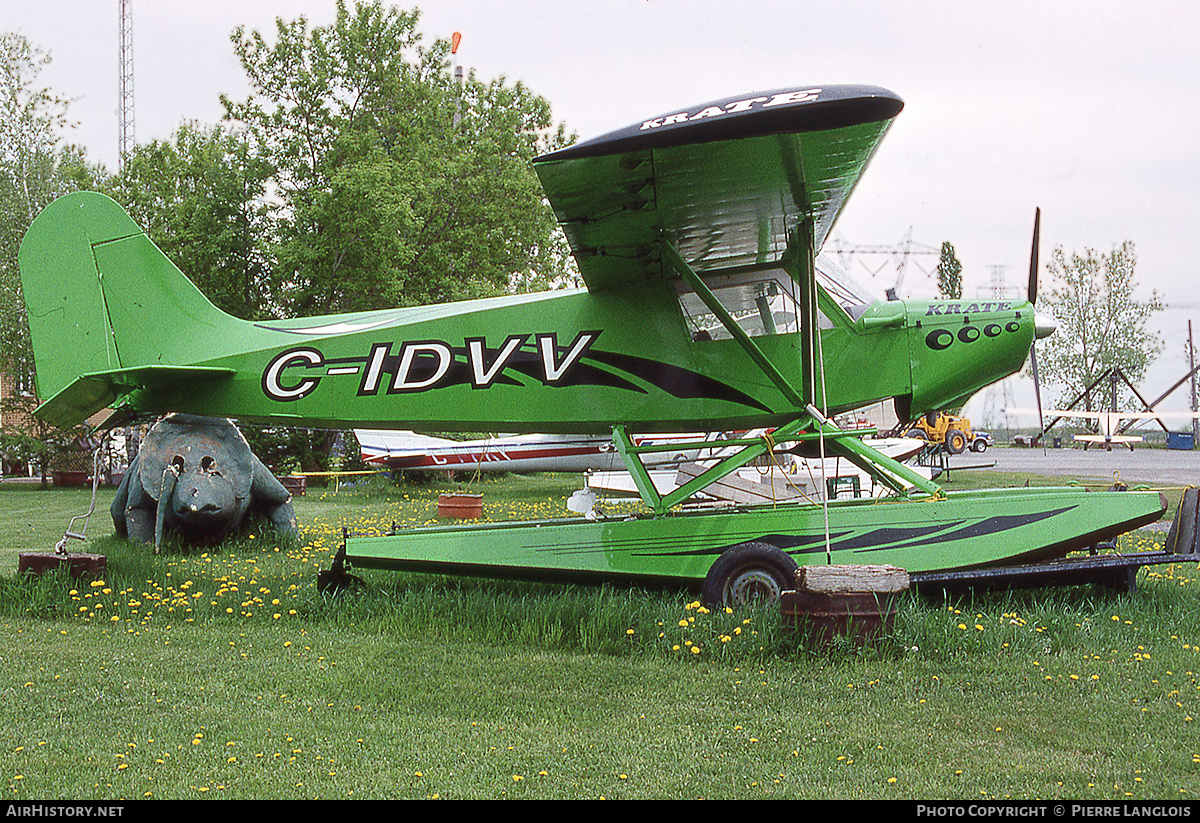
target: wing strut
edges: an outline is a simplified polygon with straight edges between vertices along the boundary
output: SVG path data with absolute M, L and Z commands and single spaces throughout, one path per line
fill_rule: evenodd
M 657 514 L 662 514 L 677 504 L 767 452 L 779 441 L 813 439 L 815 434 L 799 434 L 812 420 L 806 415 L 777 429 L 770 438 L 764 437 L 722 441 L 722 446 L 743 446 L 737 452 L 721 460 L 696 477 L 664 495 L 657 491 L 641 458 L 641 454 L 654 451 L 687 449 L 713 445 L 708 441 L 694 444 L 680 443 L 635 446 L 625 426 L 619 425 L 613 428 L 614 443 L 632 477 L 644 503 Z
M 717 462 L 701 474 L 666 494 L 659 494 L 640 456 L 645 453 L 705 446 L 709 443 L 635 445 L 625 425 L 613 426 L 613 441 L 645 504 L 657 514 L 664 514 L 673 506 L 771 450 L 776 443 L 791 441 L 829 441 L 829 448 L 875 476 L 881 483 L 903 494 L 910 485 L 929 495 L 940 496 L 940 487 L 861 442 L 864 430 L 845 431 L 826 419 L 807 398 L 824 397 L 824 387 L 818 383 L 815 362 L 817 347 L 817 287 L 815 278 L 812 225 L 810 221 L 803 224 L 798 256 L 801 269 L 795 276 L 800 291 L 798 311 L 802 314 L 804 332 L 802 336 L 803 385 L 799 392 L 786 378 L 728 312 L 700 277 L 665 238 L 659 238 L 658 246 L 663 258 L 693 290 L 753 361 L 796 409 L 795 418 L 763 437 L 723 441 L 725 446 L 742 446 L 737 452 Z
M 802 409 L 807 403 L 734 319 L 702 280 L 671 244 L 664 239 L 660 238 L 658 245 L 663 257 L 677 272 L 746 352 L 755 363 L 793 405 Z
M 882 484 L 901 494 L 909 494 L 910 486 L 937 499 L 941 494 L 940 486 L 867 445 L 860 439 L 867 434 L 874 434 L 875 430 L 844 430 L 829 422 L 822 422 L 810 413 L 802 413 L 798 418 L 761 437 L 721 440 L 722 446 L 741 447 L 738 451 L 714 464 L 701 474 L 665 494 L 659 494 L 641 457 L 648 453 L 710 447 L 712 441 L 681 442 L 635 445 L 625 425 L 618 425 L 613 428 L 614 444 L 633 480 L 644 503 L 657 514 L 664 514 L 672 507 L 773 449 L 778 444 L 788 442 L 816 442 L 824 438 L 831 452 L 847 459 L 873 476 Z

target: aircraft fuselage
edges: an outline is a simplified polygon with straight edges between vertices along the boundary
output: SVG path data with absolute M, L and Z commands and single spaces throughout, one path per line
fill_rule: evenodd
M 248 324 L 224 339 L 244 344 L 198 364 L 235 370 L 232 377 L 190 387 L 147 388 L 130 399 L 138 407 L 151 412 L 166 408 L 288 424 L 393 426 L 431 430 L 494 430 L 554 432 L 603 432 L 620 423 L 645 431 L 732 429 L 776 425 L 795 416 L 797 409 L 762 373 L 734 340 L 695 340 L 686 332 L 674 291 L 661 284 L 645 284 L 610 293 L 568 292 L 340 317 L 335 319 Z M 821 332 L 825 398 L 816 405 L 835 412 L 894 397 L 915 413 L 957 405 L 980 388 L 1020 368 L 1032 339 L 1032 312 L 1026 303 L 937 302 L 933 303 L 881 303 L 852 323 L 848 317 Z M 756 336 L 755 342 L 783 376 L 798 384 L 803 374 L 799 332 Z

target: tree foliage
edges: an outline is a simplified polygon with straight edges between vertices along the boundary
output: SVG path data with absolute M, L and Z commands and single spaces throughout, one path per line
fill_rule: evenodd
M 573 282 L 573 264 L 530 162 L 535 156 L 566 144 L 563 128 L 552 124 L 549 104 L 520 84 L 466 77 L 460 86 L 451 75 L 446 41 L 422 46 L 418 11 L 401 11 L 376 2 L 338 3 L 334 24 L 312 28 L 306 19 L 277 19 L 273 36 L 237 29 L 231 37 L 251 90 L 243 100 L 222 96 L 226 122 L 213 127 L 186 122 L 170 140 L 139 145 L 104 189 L 124 206 L 171 259 L 219 307 L 239 317 L 300 316 L 442 302 Z
M 239 28 L 231 38 L 250 87 L 245 99 L 222 98 L 226 119 L 216 126 L 185 122 L 169 140 L 152 141 L 132 149 L 115 177 L 88 166 L 81 151 L 62 146 L 58 133 L 66 121 L 66 102 L 35 84 L 46 58 L 17 35 L 4 35 L 0 173 L 0 289 L 4 358 L 11 363 L 31 364 L 17 265 L 17 247 L 32 218 L 54 198 L 74 188 L 99 188 L 125 206 L 153 240 L 217 307 L 242 318 L 257 319 L 376 309 L 540 289 L 576 280 L 573 263 L 531 164 L 534 157 L 570 142 L 562 126 L 553 123 L 548 102 L 519 83 L 452 76 L 447 41 L 422 44 L 418 11 L 399 11 L 376 0 L 338 1 L 334 24 L 312 28 L 304 18 L 277 21 L 271 37 Z
M 946 299 L 960 299 L 962 295 L 962 266 L 955 253 L 953 245 L 944 241 L 941 247 L 939 262 L 936 270 L 939 293 Z
M 1037 343 L 1040 376 L 1047 383 L 1061 385 L 1064 403 L 1074 400 L 1108 370 L 1119 367 L 1134 385 L 1144 378 L 1147 368 L 1162 350 L 1162 341 L 1150 325 L 1150 318 L 1162 307 L 1159 295 L 1153 291 L 1148 300 L 1139 300 L 1134 294 L 1137 284 L 1135 273 L 1136 259 L 1134 243 L 1127 241 L 1106 254 L 1089 249 L 1068 256 L 1061 247 L 1055 248 L 1047 265 L 1053 286 L 1038 308 L 1052 313 L 1058 324 L 1055 334 Z
M 32 359 L 19 275 L 18 254 L 21 241 L 33 218 L 51 201 L 68 191 L 92 185 L 99 171 L 88 166 L 80 149 L 62 144 L 62 131 L 68 126 L 66 101 L 37 83 L 41 71 L 50 61 L 50 57 L 18 33 L 0 33 L 0 367 L 16 372 L 23 383 L 28 380 Z
M 125 159 L 121 173 L 105 183 L 105 191 L 124 206 L 155 243 L 218 308 L 244 319 L 263 319 L 280 314 L 274 299 L 273 268 L 270 256 L 273 234 L 266 193 L 273 166 L 255 153 L 245 134 L 220 126 L 205 127 L 195 123 L 184 123 L 169 141 L 154 141 L 136 146 Z
M 273 43 L 260 33 L 237 30 L 232 38 L 252 91 L 244 101 L 222 97 L 228 121 L 244 125 L 261 156 L 275 168 L 278 300 L 288 314 L 305 315 L 447 301 L 503 292 L 533 271 L 549 282 L 567 275 L 568 257 L 530 162 L 538 154 L 566 143 L 561 127 L 553 131 L 548 103 L 519 84 L 510 85 L 502 79 L 484 83 L 471 74 L 458 86 L 449 72 L 449 44 L 439 40 L 426 49 L 417 30 L 419 12 L 395 10 L 378 2 L 348 5 L 339 0 L 334 24 L 311 29 L 305 19 L 277 20 Z

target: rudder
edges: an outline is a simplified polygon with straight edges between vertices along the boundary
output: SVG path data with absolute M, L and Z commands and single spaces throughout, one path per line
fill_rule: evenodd
M 36 365 L 36 383 L 40 398 L 53 396 L 81 374 L 120 368 L 120 361 L 93 252 L 93 245 L 142 233 L 140 229 L 116 202 L 97 193 L 79 192 L 55 200 L 34 219 L 22 242 L 19 253 L 21 280 Z
M 72 412 L 111 400 L 81 386 L 80 377 L 142 368 L 183 365 L 198 359 L 193 352 L 196 336 L 178 334 L 182 324 L 201 329 L 235 321 L 211 304 L 150 240 L 117 202 L 97 192 L 74 192 L 51 203 L 35 219 L 24 237 L 19 255 L 22 284 L 33 346 L 38 394 L 43 400 L 54 399 L 70 387 Z

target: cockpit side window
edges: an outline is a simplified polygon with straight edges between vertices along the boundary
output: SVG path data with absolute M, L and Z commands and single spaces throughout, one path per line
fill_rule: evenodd
M 705 283 L 724 309 L 747 335 L 752 336 L 798 333 L 797 286 L 790 276 L 780 268 L 706 278 Z M 825 312 L 841 310 L 852 322 L 864 313 L 872 299 L 833 262 L 818 258 L 817 281 L 831 299 L 819 301 L 818 323 L 821 330 L 838 326 Z M 718 318 L 693 291 L 681 282 L 678 288 L 680 306 L 689 332 L 695 341 L 730 339 L 731 335 Z
M 781 271 L 766 271 L 741 276 L 713 278 L 705 282 L 724 309 L 747 335 L 752 337 L 765 335 L 794 333 L 798 330 L 794 283 Z M 680 305 L 693 341 L 728 339 L 732 336 L 719 319 L 694 292 L 684 286 L 679 295 Z

